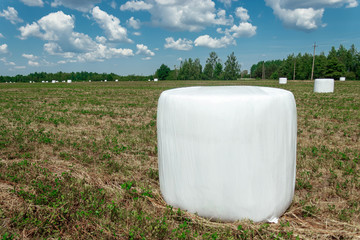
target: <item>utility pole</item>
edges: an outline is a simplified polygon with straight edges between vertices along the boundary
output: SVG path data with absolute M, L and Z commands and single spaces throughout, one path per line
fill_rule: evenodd
M 264 62 L 263 60 L 262 73 L 262 80 L 265 80 L 265 71 Z
M 295 76 L 296 66 L 296 57 L 294 60 L 294 67 L 293 76 L 293 80 L 295 80 Z
M 315 56 L 315 49 L 317 46 L 315 41 L 313 48 L 314 46 L 313 60 L 312 66 L 311 81 L 313 81 L 313 74 L 314 70 Z

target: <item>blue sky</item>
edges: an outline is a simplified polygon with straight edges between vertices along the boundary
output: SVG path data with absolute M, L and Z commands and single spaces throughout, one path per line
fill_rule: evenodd
M 0 75 L 27 74 L 33 72 L 65 72 L 88 71 L 106 73 L 146 75 L 153 74 L 162 63 L 172 68 L 186 58 L 199 58 L 203 66 L 211 51 L 215 51 L 224 63 L 229 53 L 234 52 L 241 66 L 241 70 L 250 69 L 251 65 L 263 60 L 282 59 L 293 53 L 312 53 L 314 41 L 318 45 L 316 52 L 328 52 L 332 46 L 338 47 L 341 43 L 348 49 L 352 43 L 360 49 L 360 11 L 357 0 L 202 0 L 30 0 L 0 0 Z

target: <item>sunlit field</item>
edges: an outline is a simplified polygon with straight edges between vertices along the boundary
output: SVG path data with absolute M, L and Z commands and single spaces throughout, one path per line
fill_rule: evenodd
M 360 81 L 335 82 L 335 93 L 313 94 L 313 81 L 290 81 L 285 85 L 279 85 L 277 81 L 243 81 L 182 81 L 148 82 L 115 82 L 44 83 L 0 84 L 0 232 L 2 239 L 37 239 L 50 238 L 75 239 L 275 239 L 360 239 Z M 161 92 L 171 88 L 197 85 L 251 85 L 277 87 L 292 91 L 297 102 L 298 124 L 297 172 L 294 198 L 290 207 L 280 219 L 278 224 L 256 223 L 247 220 L 225 223 L 210 220 L 167 205 L 161 196 L 158 177 L 156 124 L 157 102 Z

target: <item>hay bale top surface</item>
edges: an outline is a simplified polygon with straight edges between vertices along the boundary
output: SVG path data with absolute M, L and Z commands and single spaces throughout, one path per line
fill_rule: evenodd
M 189 87 L 179 88 L 168 90 L 163 92 L 164 95 L 172 95 L 178 97 L 192 98 L 210 100 L 215 100 L 217 101 L 222 99 L 226 100 L 231 99 L 256 98 L 270 98 L 274 96 L 293 94 L 289 91 L 277 88 L 266 87 L 246 86 L 211 86 L 209 87 Z

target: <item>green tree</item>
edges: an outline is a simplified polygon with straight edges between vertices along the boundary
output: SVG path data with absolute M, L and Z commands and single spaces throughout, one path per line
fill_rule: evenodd
M 164 80 L 168 77 L 170 72 L 170 68 L 164 64 L 162 64 L 158 70 L 157 68 L 156 75 L 160 80 Z
M 211 64 L 210 63 L 206 63 L 206 65 L 205 65 L 203 73 L 204 79 L 208 80 L 213 79 L 214 71 L 214 70 Z
M 206 61 L 206 64 L 204 70 L 204 75 L 206 79 L 214 79 L 214 72 L 217 64 L 220 63 L 220 60 L 217 54 L 213 51 L 214 52 L 210 52 L 209 56 Z
M 225 61 L 224 76 L 224 80 L 236 80 L 240 73 L 240 66 L 234 53 L 233 51 L 230 55 L 229 54 L 226 63 Z
M 331 57 L 331 58 L 327 60 L 326 70 L 325 75 L 326 73 L 326 77 L 337 79 L 338 79 L 345 74 L 345 65 L 339 61 L 339 59 L 335 57 Z
M 185 59 L 182 63 L 181 61 L 178 77 L 179 80 L 197 80 L 201 79 L 202 75 L 202 67 L 198 58 L 194 59 L 196 60 L 194 62 L 190 57 L 189 59 Z
M 327 64 L 327 59 L 324 53 L 319 54 L 321 55 L 316 55 L 315 58 L 314 74 L 314 78 L 324 78 L 322 77 L 326 76 Z
M 214 74 L 214 78 L 218 80 L 222 79 L 223 71 L 223 67 L 221 63 L 219 62 L 218 62 L 215 67 Z

